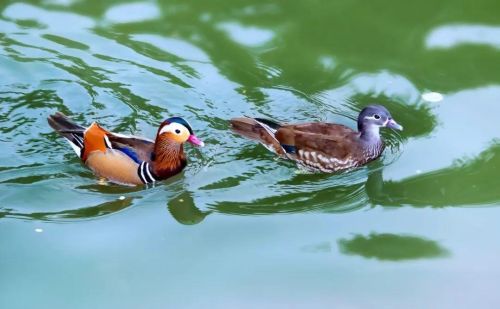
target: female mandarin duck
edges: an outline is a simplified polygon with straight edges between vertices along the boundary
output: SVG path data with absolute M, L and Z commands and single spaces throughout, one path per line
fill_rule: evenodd
M 166 120 L 160 125 L 154 142 L 150 140 L 133 136 L 129 136 L 110 132 L 104 129 L 95 122 L 86 128 L 74 123 L 61 113 L 57 113 L 48 117 L 48 122 L 53 129 L 67 139 L 72 147 L 86 165 L 97 175 L 116 183 L 128 185 L 140 185 L 166 179 L 182 171 L 187 162 L 183 149 L 183 145 L 186 141 L 198 146 L 202 146 L 205 144 L 195 136 L 189 123 L 180 117 L 173 117 Z
M 269 149 L 283 158 L 292 160 L 311 170 L 326 172 L 336 172 L 363 165 L 379 157 L 385 148 L 379 133 L 379 127 L 386 127 L 398 130 L 404 129 L 392 117 L 388 110 L 380 105 L 371 105 L 364 108 L 360 113 L 357 120 L 358 132 L 343 125 L 338 124 L 326 123 L 282 124 L 266 119 L 242 117 L 232 119 L 231 124 L 234 132 L 251 139 L 257 140 Z

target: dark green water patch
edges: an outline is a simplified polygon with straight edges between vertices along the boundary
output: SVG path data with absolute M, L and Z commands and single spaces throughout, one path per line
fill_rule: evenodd
M 338 245 L 342 253 L 349 255 L 358 255 L 367 258 L 374 258 L 379 260 L 396 261 L 445 257 L 449 255 L 449 252 L 435 241 L 415 236 L 402 235 L 385 233 L 383 234 L 371 233 L 369 236 L 357 235 L 350 239 L 342 239 L 338 240 Z

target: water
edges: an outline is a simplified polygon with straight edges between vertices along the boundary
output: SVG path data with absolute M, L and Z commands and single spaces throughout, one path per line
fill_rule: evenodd
M 0 290 L 0 308 L 499 308 L 499 210 L 500 134 L 500 44 L 499 3 L 492 1 L 375 1 L 361 3 L 354 1 L 176 1 L 154 2 L 48 0 L 0 4 Z M 401 133 L 383 132 L 389 147 L 379 161 L 350 173 L 331 175 L 299 173 L 291 163 L 276 159 L 265 148 L 229 133 L 227 118 L 243 115 L 264 116 L 283 121 L 332 121 L 354 126 L 358 110 L 369 102 L 383 103 L 406 129 Z M 159 123 L 168 116 L 183 115 L 207 145 L 204 149 L 187 148 L 190 164 L 182 174 L 151 188 L 130 188 L 98 182 L 47 124 L 46 116 L 60 110 L 84 124 L 95 120 L 111 130 L 153 137 Z

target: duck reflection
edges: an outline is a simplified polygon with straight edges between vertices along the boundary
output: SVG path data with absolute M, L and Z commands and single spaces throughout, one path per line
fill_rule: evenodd
M 119 199 L 102 203 L 97 205 L 75 209 L 69 209 L 60 211 L 48 212 L 42 212 L 24 213 L 9 209 L 0 210 L 0 218 L 5 217 L 17 218 L 34 220 L 49 221 L 56 221 L 63 222 L 61 221 L 83 220 L 94 219 L 119 212 L 131 206 L 133 203 L 134 198 L 128 197 L 129 198 Z
M 276 189 L 279 194 L 246 202 L 231 201 L 215 203 L 215 211 L 233 214 L 252 214 L 256 215 L 265 214 L 309 211 L 338 212 L 354 211 L 369 205 L 377 205 L 385 207 L 403 206 L 424 207 L 428 206 L 437 207 L 494 204 L 500 202 L 500 193 L 498 186 L 497 176 L 500 172 L 500 144 L 494 144 L 475 158 L 464 160 L 449 167 L 411 176 L 398 181 L 390 180 L 384 180 L 383 173 L 384 167 L 381 162 L 375 162 L 369 166 L 367 179 L 363 182 L 358 179 L 363 176 L 364 171 L 356 171 L 348 175 L 309 175 L 299 174 L 286 181 L 281 181 Z
M 338 240 L 338 245 L 341 253 L 348 255 L 357 255 L 366 258 L 372 258 L 384 261 L 401 261 L 408 260 L 438 258 L 449 256 L 449 251 L 441 246 L 435 241 L 416 236 L 404 235 L 386 233 L 380 234 L 374 232 L 367 236 L 361 235 L 356 235 L 350 239 L 342 239 Z
M 352 211 L 370 205 L 390 206 L 439 207 L 469 205 L 490 205 L 500 202 L 497 177 L 500 172 L 500 142 L 493 138 L 488 147 L 477 155 L 453 161 L 439 168 L 432 166 L 430 171 L 422 173 L 418 171 L 411 173 L 406 165 L 397 167 L 404 178 L 387 180 L 383 176 L 384 164 L 391 161 L 391 153 L 387 153 L 383 159 L 372 163 L 367 168 L 340 175 L 296 174 L 290 176 L 276 173 L 274 185 L 270 189 L 262 188 L 257 198 L 244 201 L 236 199 L 223 201 L 223 194 L 213 203 L 215 209 L 220 212 L 236 214 L 264 214 L 309 211 L 339 212 Z M 405 113 L 401 110 L 401 115 L 414 114 L 418 117 L 409 116 L 408 122 L 420 120 L 426 125 L 410 125 L 410 127 L 417 127 L 419 131 L 403 132 L 413 138 L 427 135 L 435 129 L 440 142 L 444 139 L 443 126 L 436 128 L 438 122 L 435 116 L 431 117 L 429 107 L 405 107 L 412 112 Z M 259 176 L 259 171 L 255 172 L 246 170 L 238 175 L 233 175 L 229 178 L 234 186 L 245 188 L 245 184 Z M 250 154 L 247 146 L 234 156 L 240 160 L 250 156 L 260 161 L 266 160 L 265 151 L 258 146 L 254 146 Z M 391 149 L 403 140 L 395 141 L 394 137 L 389 136 L 388 141 Z M 219 189 L 221 193 L 231 190 L 228 186 L 221 188 L 206 186 L 206 188 Z M 490 138 L 491 134 L 476 137 L 482 141 Z M 406 161 L 410 163 L 417 158 L 405 156 Z M 445 122 L 449 126 L 453 124 L 452 120 Z M 267 176 L 272 171 L 265 171 Z M 224 183 L 224 179 L 218 182 Z
M 102 217 L 120 212 L 134 205 L 134 201 L 142 198 L 133 194 L 138 191 L 144 190 L 144 187 L 129 187 L 119 186 L 111 184 L 107 185 L 99 184 L 90 184 L 77 187 L 77 189 L 102 194 L 107 194 L 112 196 L 116 196 L 116 199 L 95 205 L 76 208 L 69 201 L 67 205 L 60 205 L 63 210 L 51 211 L 31 212 L 27 209 L 24 211 L 20 209 L 0 208 L 0 218 L 15 218 L 45 221 L 56 221 L 61 222 L 98 219 Z M 212 211 L 201 211 L 195 204 L 195 202 L 190 191 L 183 191 L 173 198 L 169 197 L 167 200 L 167 209 L 171 216 L 178 222 L 185 225 L 194 225 L 202 222 Z M 178 183 L 169 183 L 172 185 L 171 189 L 175 192 L 183 189 L 182 184 Z M 126 197 L 118 194 L 122 194 L 135 195 Z M 163 190 L 158 190 L 158 192 L 163 192 Z
M 178 222 L 185 225 L 194 225 L 199 223 L 203 221 L 207 215 L 213 212 L 211 211 L 202 211 L 196 207 L 195 202 L 190 192 L 185 191 L 180 194 L 174 198 L 168 200 L 167 205 L 168 210 L 174 219 Z
M 500 144 L 494 144 L 474 158 L 457 162 L 452 166 L 413 176 L 397 181 L 383 181 L 382 169 L 378 169 L 370 175 L 366 184 L 366 191 L 371 203 L 386 206 L 395 206 L 408 205 L 416 207 L 423 207 L 428 206 L 437 207 L 486 204 L 494 204 L 500 202 L 500 192 L 498 188 L 498 176 L 500 172 Z

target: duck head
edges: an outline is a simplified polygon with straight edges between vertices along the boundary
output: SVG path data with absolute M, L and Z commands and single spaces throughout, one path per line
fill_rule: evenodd
M 390 128 L 396 130 L 403 130 L 403 127 L 396 122 L 392 117 L 390 113 L 384 106 L 378 105 L 369 105 L 363 109 L 360 113 L 358 117 L 358 131 L 362 133 L 367 132 L 378 133 L 380 127 L 385 127 Z
M 180 117 L 172 117 L 165 120 L 159 127 L 156 139 L 157 143 L 166 141 L 175 143 L 181 145 L 186 142 L 188 142 L 196 146 L 204 147 L 204 142 L 199 139 L 194 133 L 190 125 L 187 121 Z

